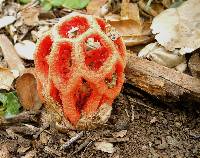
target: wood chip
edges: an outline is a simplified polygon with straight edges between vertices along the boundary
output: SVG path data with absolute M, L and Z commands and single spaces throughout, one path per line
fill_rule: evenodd
M 165 67 L 154 62 L 143 59 L 138 58 L 136 55 L 127 53 L 127 65 L 125 69 L 125 71 L 127 82 L 139 88 L 152 95 L 157 97 L 166 102 L 175 102 L 185 100 L 193 101 L 197 101 L 200 102 L 200 80 L 191 76 L 185 74 L 169 68 Z

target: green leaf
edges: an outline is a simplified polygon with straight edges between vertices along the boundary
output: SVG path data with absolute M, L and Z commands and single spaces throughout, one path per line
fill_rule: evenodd
M 31 2 L 31 0 L 30 0 L 18 0 L 21 2 L 19 3 L 26 4 Z
M 43 5 L 43 9 L 46 11 L 48 11 L 52 9 L 52 4 L 50 3 L 46 3 Z
M 20 105 L 19 101 L 17 97 L 13 92 L 8 92 L 10 93 L 0 93 L 0 103 L 1 101 L 0 110 L 0 115 L 3 115 L 5 117 L 10 117 L 19 113 L 20 112 L 19 110 L 21 106 Z
M 87 6 L 87 4 L 91 1 L 89 0 L 64 0 L 64 2 L 62 6 L 67 8 L 74 9 L 81 9 Z
M 75 9 L 81 9 L 87 6 L 90 1 L 91 0 L 40 0 L 40 2 L 42 6 L 45 11 L 48 11 L 54 7 L 60 7 L 62 6 L 66 8 Z
M 48 10 L 52 9 L 52 7 L 51 0 L 40 0 L 41 5 L 45 11 L 50 11 Z
M 51 2 L 52 6 L 57 7 L 58 7 L 62 6 L 65 0 L 51 0 Z

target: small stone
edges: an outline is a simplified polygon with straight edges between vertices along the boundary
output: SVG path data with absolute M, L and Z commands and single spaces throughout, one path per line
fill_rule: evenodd
M 149 142 L 149 147 L 152 147 L 152 142 Z
M 145 145 L 143 145 L 142 148 L 142 150 L 146 150 L 148 147 Z
M 156 121 L 157 123 L 157 118 L 155 117 L 153 117 L 150 121 L 151 124 L 155 123 Z
M 17 150 L 18 153 L 24 153 L 29 149 L 30 149 L 31 146 L 27 147 L 19 147 Z
M 182 124 L 179 122 L 175 122 L 175 126 L 178 128 L 180 128 Z

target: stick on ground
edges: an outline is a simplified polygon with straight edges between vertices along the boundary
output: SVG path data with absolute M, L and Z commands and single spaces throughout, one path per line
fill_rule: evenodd
M 195 78 L 186 74 L 179 72 L 173 69 L 168 68 L 151 61 L 145 60 L 147 59 L 142 59 L 133 54 L 128 53 L 127 56 L 127 65 L 125 71 L 127 82 L 134 86 L 139 88 L 152 95 L 167 102 L 175 102 L 184 100 L 187 101 L 195 101 L 200 102 L 200 79 Z

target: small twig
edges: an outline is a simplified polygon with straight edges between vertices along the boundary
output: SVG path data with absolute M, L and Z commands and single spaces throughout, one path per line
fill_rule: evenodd
M 61 146 L 61 149 L 65 149 L 75 142 L 79 139 L 84 135 L 84 132 L 82 131 L 75 136 L 71 138 L 71 139 Z
M 38 118 L 37 120 L 37 115 L 41 112 L 39 111 L 27 111 L 26 113 L 26 111 L 21 113 L 20 114 L 13 117 L 8 118 L 1 124 L 7 124 L 20 123 L 35 122 L 37 122 Z
M 81 158 L 83 158 L 83 156 L 85 152 L 88 148 L 93 142 L 94 141 L 90 141 L 85 148 L 82 154 L 81 153 Z
M 84 148 L 88 146 L 88 144 L 89 144 L 94 141 L 87 139 L 78 147 L 78 149 L 74 152 L 71 154 L 73 155 L 84 149 Z
M 122 138 L 106 138 L 100 139 L 100 141 L 104 141 L 112 143 L 126 142 L 130 141 L 129 140 L 129 137 L 126 137 Z
M 131 120 L 133 122 L 135 117 L 134 112 L 134 107 L 135 106 L 131 105 L 131 113 L 132 111 Z

